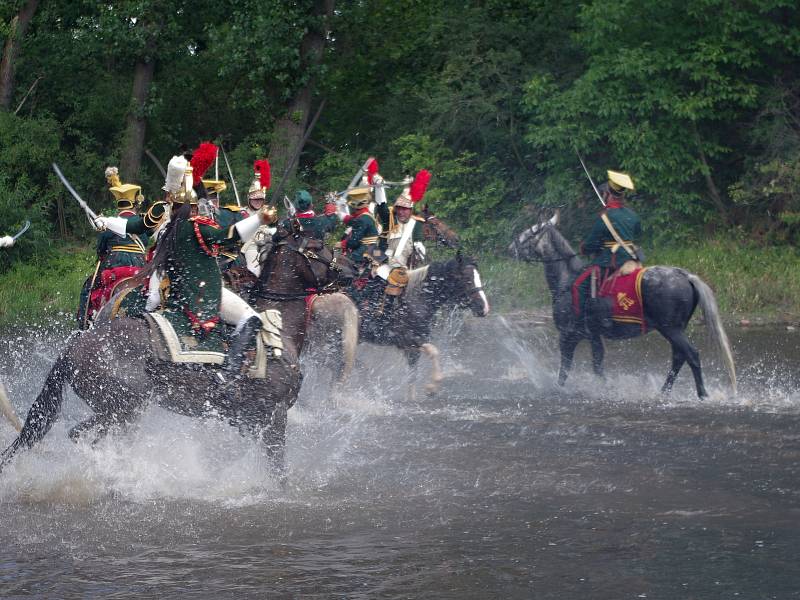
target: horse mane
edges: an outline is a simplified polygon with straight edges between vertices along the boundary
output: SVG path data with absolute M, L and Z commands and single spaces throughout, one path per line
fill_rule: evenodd
M 553 245 L 555 252 L 562 258 L 569 259 L 566 264 L 571 271 L 577 271 L 583 268 L 583 262 L 578 256 L 568 241 L 555 226 L 549 226 L 549 231 L 550 239 Z

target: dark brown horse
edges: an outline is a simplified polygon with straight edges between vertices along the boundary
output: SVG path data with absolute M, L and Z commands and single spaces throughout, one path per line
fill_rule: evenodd
M 110 319 L 102 313 L 90 330 L 73 334 L 46 378 L 43 388 L 30 409 L 19 436 L 0 456 L 0 469 L 19 451 L 31 447 L 45 436 L 59 416 L 65 384 L 69 384 L 96 414 L 71 429 L 70 436 L 74 440 L 90 434 L 95 441 L 106 434 L 110 428 L 131 423 L 151 402 L 182 415 L 221 418 L 238 427 L 241 433 L 258 439 L 276 466 L 282 467 L 287 411 L 294 403 L 300 388 L 301 378 L 295 347 L 302 334 L 292 328 L 304 326 L 304 322 L 287 315 L 283 322 L 284 351 L 281 356 L 270 359 L 266 379 L 243 378 L 226 387 L 217 383 L 214 367 L 197 365 L 191 367 L 158 361 L 153 351 L 149 327 L 143 319 L 125 317 Z M 280 251 L 281 260 L 272 260 L 270 276 L 276 287 L 262 280 L 263 294 L 304 295 L 307 288 L 327 285 L 339 274 L 327 264 L 296 251 Z
M 434 317 L 440 308 L 447 305 L 469 307 L 476 316 L 487 316 L 490 310 L 489 304 L 475 260 L 459 255 L 455 258 L 445 262 L 435 262 L 427 266 L 409 271 L 409 283 L 399 303 L 388 314 L 380 316 L 380 323 L 375 323 L 376 315 L 359 314 L 358 308 L 349 297 L 341 293 L 323 297 L 314 303 L 312 310 L 313 325 L 312 330 L 316 344 L 326 344 L 325 334 L 335 332 L 341 336 L 346 376 L 348 360 L 352 359 L 358 340 L 386 346 L 393 346 L 403 351 L 412 370 L 412 378 L 421 354 L 426 354 L 432 361 L 433 369 L 431 382 L 425 386 L 428 392 L 436 392 L 442 379 L 442 375 L 438 359 L 439 351 L 430 341 Z M 324 329 L 319 328 L 317 324 L 324 325 Z

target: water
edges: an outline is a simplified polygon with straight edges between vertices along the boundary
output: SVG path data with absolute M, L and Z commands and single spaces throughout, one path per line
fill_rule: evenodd
M 3 598 L 263 597 L 278 598 L 782 598 L 800 597 L 800 574 L 796 548 L 800 538 L 800 488 L 797 465 L 800 454 L 799 333 L 779 329 L 730 331 L 740 374 L 740 397 L 731 399 L 721 364 L 701 342 L 711 400 L 699 403 L 687 368 L 669 399 L 657 393 L 668 368 L 669 349 L 657 335 L 607 347 L 608 383 L 598 382 L 588 371 L 588 348 L 582 349 L 566 389 L 553 385 L 557 356 L 551 328 L 493 318 L 447 321 L 440 340 L 447 379 L 439 396 L 406 400 L 403 358 L 392 350 L 361 347 L 357 382 L 345 393 L 330 393 L 327 374 L 310 368 L 298 404 L 290 412 L 287 453 L 289 477 L 283 486 L 269 473 L 256 448 L 223 424 L 179 417 L 156 408 L 147 412 L 134 430 L 105 440 L 95 448 L 69 443 L 65 431 L 88 413 L 70 393 L 62 418 L 40 448 L 21 457 L 0 476 L 0 594 Z M 0 338 L 1 375 L 19 412 L 27 410 L 63 337 L 44 332 L 28 339 Z M 0 445 L 12 441 L 13 431 L 1 422 Z M 703 342 L 702 327 L 691 338 Z

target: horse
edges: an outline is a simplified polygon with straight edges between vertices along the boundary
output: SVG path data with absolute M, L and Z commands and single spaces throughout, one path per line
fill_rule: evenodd
M 370 314 L 359 314 L 359 309 L 350 297 L 341 292 L 318 298 L 312 306 L 309 336 L 314 338 L 314 345 L 325 343 L 325 332 L 340 331 L 345 365 L 343 370 L 346 375 L 352 364 L 356 345 L 359 340 L 386 346 L 393 346 L 403 351 L 414 376 L 421 353 L 426 354 L 432 360 L 433 370 L 431 381 L 425 387 L 430 394 L 437 391 L 443 378 L 438 358 L 440 352 L 430 341 L 433 318 L 440 308 L 447 305 L 470 307 L 474 315 L 482 317 L 489 314 L 490 308 L 475 259 L 462 257 L 459 252 L 455 258 L 445 262 L 435 262 L 423 267 L 409 271 L 409 280 L 405 291 L 379 328 L 370 327 Z
M 287 412 L 296 400 L 302 379 L 292 341 L 298 334 L 290 328 L 298 325 L 291 319 L 283 321 L 284 352 L 269 359 L 266 379 L 241 378 L 227 384 L 219 384 L 215 376 L 216 370 L 206 365 L 180 365 L 158 360 L 152 347 L 150 329 L 145 319 L 128 317 L 109 318 L 109 307 L 115 305 L 115 296 L 97 317 L 92 328 L 74 333 L 48 373 L 41 391 L 30 409 L 18 437 L 0 456 L 0 470 L 21 450 L 30 448 L 44 437 L 58 418 L 63 400 L 63 388 L 67 383 L 95 414 L 71 429 L 69 435 L 73 442 L 92 434 L 94 444 L 114 428 L 120 428 L 132 422 L 151 402 L 184 416 L 221 418 L 238 428 L 241 434 L 259 440 L 267 457 L 278 470 L 282 470 Z M 312 285 L 328 284 L 338 274 L 326 263 L 295 252 L 276 262 L 271 278 L 280 283 L 282 293 L 299 294 Z M 262 287 L 267 294 L 272 289 L 267 281 Z
M 722 324 L 715 297 L 710 287 L 696 275 L 673 266 L 653 266 L 646 269 L 642 277 L 642 300 L 647 330 L 656 329 L 672 346 L 672 364 L 662 389 L 663 394 L 670 392 L 677 376 L 684 363 L 688 362 L 693 374 L 698 397 L 705 400 L 708 396 L 703 380 L 699 353 L 686 336 L 685 329 L 699 303 L 713 338 L 720 350 L 730 378 L 734 396 L 736 392 L 736 372 L 728 338 Z M 554 323 L 558 331 L 561 360 L 557 384 L 564 386 L 571 367 L 576 347 L 581 340 L 588 339 L 591 345 L 593 368 L 596 375 L 602 377 L 604 354 L 603 337 L 618 339 L 614 334 L 599 333 L 596 329 L 586 327 L 572 309 L 571 284 L 584 269 L 584 263 L 557 229 L 558 217 L 558 212 L 548 221 L 535 224 L 516 236 L 508 248 L 509 253 L 516 258 L 530 262 L 542 262 L 552 299 Z M 626 328 L 618 337 L 631 337 L 642 334 L 642 327 Z

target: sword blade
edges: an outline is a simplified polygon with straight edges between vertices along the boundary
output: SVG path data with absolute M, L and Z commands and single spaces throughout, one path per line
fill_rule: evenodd
M 97 230 L 95 223 L 98 217 L 74 189 L 58 167 L 56 163 L 52 163 L 52 167 L 58 177 L 70 193 L 78 202 L 82 209 L 83 209 L 93 228 Z
M 160 162 L 155 156 L 149 149 L 145 149 L 145 153 L 151 160 L 160 172 L 162 176 L 166 178 L 166 172 L 164 168 Z
M 589 173 L 587 168 L 580 154 L 576 148 L 576 153 L 583 168 L 598 198 L 605 208 L 606 204 L 602 197 L 591 176 Z
M 26 220 L 20 231 L 15 235 L 13 236 L 13 240 L 15 241 L 20 237 L 29 229 L 31 224 L 29 220 Z
M 235 196 L 237 204 L 237 206 L 241 207 L 241 203 L 231 167 L 224 148 L 224 145 L 221 144 L 220 146 L 226 166 L 228 170 Z

